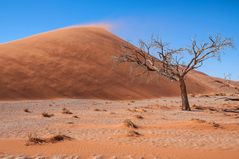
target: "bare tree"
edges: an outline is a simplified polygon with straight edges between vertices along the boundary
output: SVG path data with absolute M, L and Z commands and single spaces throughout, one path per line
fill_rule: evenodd
M 185 77 L 190 71 L 198 68 L 202 66 L 204 61 L 210 58 L 217 58 L 220 60 L 221 51 L 227 47 L 233 47 L 232 40 L 227 38 L 223 39 L 219 34 L 215 36 L 209 36 L 209 41 L 198 44 L 196 40 L 192 40 L 191 44 L 189 47 L 174 49 L 170 48 L 168 43 L 164 43 L 163 41 L 156 37 L 152 37 L 148 43 L 140 40 L 139 44 L 139 48 L 131 47 L 128 45 L 123 47 L 127 50 L 122 56 L 117 57 L 117 61 L 121 63 L 124 62 L 136 63 L 138 65 L 144 67 L 148 71 L 153 71 L 170 79 L 173 80 L 179 81 L 182 103 L 182 110 L 190 111 L 191 109 L 189 104 L 186 85 L 185 81 Z M 188 55 L 186 59 L 184 55 Z

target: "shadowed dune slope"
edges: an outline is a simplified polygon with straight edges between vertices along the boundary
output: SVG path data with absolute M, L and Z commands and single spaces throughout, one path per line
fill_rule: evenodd
M 134 99 L 151 98 L 163 96 L 175 96 L 179 94 L 178 86 L 177 82 L 173 82 L 169 80 L 154 74 L 137 76 L 137 72 L 142 72 L 141 68 L 138 68 L 131 64 L 124 64 L 118 65 L 113 61 L 113 57 L 123 53 L 121 46 L 126 44 L 126 42 L 104 29 L 95 27 L 74 27 L 56 30 L 0 45 L 0 99 L 38 99 L 61 98 L 89 98 L 112 99 Z M 195 72 L 193 72 L 203 80 L 191 77 L 187 79 L 188 86 L 191 93 L 205 93 L 214 91 L 216 89 L 209 83 L 214 79 L 206 75 Z

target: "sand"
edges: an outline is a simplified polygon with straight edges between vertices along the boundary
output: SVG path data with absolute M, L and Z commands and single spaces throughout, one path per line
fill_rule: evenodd
M 131 64 L 118 65 L 113 59 L 125 52 L 122 48 L 127 42 L 106 30 L 105 28 L 92 26 L 88 27 L 84 26 L 59 29 L 6 43 L 0 45 L 0 158 L 16 158 L 20 159 L 33 158 L 91 158 L 97 159 L 114 158 L 141 159 L 145 158 L 164 159 L 172 158 L 183 159 L 187 158 L 194 159 L 222 159 L 226 158 L 235 159 L 239 157 L 239 112 L 238 101 L 224 100 L 228 98 L 238 98 L 239 93 L 239 83 L 234 81 L 227 81 L 219 78 L 211 77 L 201 72 L 193 71 L 188 75 L 186 80 L 193 111 L 189 112 L 181 111 L 180 106 L 179 90 L 178 83 L 167 79 L 154 73 L 142 74 L 144 70 Z M 73 139 L 56 143 L 43 143 L 39 145 L 26 145 L 29 134 L 45 139 L 57 135 L 67 135 Z M 128 128 L 124 123 L 126 119 L 132 121 L 137 129 Z M 53 114 L 49 117 L 43 117 L 42 113 Z M 128 44 L 131 48 L 135 46 Z
M 0 156 L 22 156 L 35 157 L 40 155 L 47 157 L 60 157 L 101 158 L 179 158 L 188 158 L 192 159 L 207 158 L 223 159 L 225 158 L 236 159 L 239 155 L 239 124 L 238 101 L 225 101 L 226 97 L 218 96 L 212 96 L 208 97 L 191 97 L 190 100 L 192 104 L 193 111 L 187 112 L 180 110 L 180 98 L 176 97 L 168 97 L 146 100 L 121 100 L 117 101 L 92 99 L 65 99 L 43 100 L 7 101 L 0 102 Z M 40 137 L 48 137 L 59 134 L 68 135 L 74 139 L 71 141 L 64 141 L 57 143 L 46 143 L 39 145 L 25 146 L 28 133 L 35 134 Z M 137 137 L 131 137 L 127 136 L 129 129 L 123 123 L 125 119 L 130 119 L 139 127 L 134 130 L 142 134 Z M 42 112 L 47 112 L 55 115 L 50 118 L 46 118 L 42 116 Z M 62 108 L 66 108 L 74 114 L 62 114 Z M 224 109 L 237 110 L 233 113 L 225 112 Z M 136 118 L 136 115 L 141 115 L 143 119 Z M 24 111 L 27 107 L 30 113 Z M 79 116 L 75 119 L 73 116 Z
M 91 26 L 92 27 L 80 27 L 64 28 L 36 35 L 22 39 L 6 43 L 0 45 L 0 100 L 46 99 L 59 98 L 101 99 L 143 99 L 175 96 L 179 96 L 179 88 L 177 82 L 173 82 L 154 73 L 146 74 L 141 74 L 146 71 L 132 64 L 126 64 L 118 65 L 113 59 L 126 51 L 121 47 L 126 45 L 126 41 L 109 32 L 105 29 Z M 235 93 L 236 89 L 224 85 L 224 80 L 213 78 L 197 71 L 193 71 L 188 77 L 187 82 L 189 93 L 218 93 L 222 92 Z M 222 81 L 222 83 L 218 83 L 217 80 Z M 133 48 L 135 46 L 129 45 Z

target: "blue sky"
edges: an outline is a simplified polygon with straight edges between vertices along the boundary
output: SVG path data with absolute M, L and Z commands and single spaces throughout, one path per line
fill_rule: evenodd
M 205 40 L 209 34 L 214 34 L 219 33 L 225 37 L 231 37 L 235 44 L 235 48 L 226 50 L 222 57 L 222 61 L 208 60 L 200 70 L 212 76 L 223 77 L 225 73 L 230 73 L 232 79 L 239 80 L 239 54 L 238 50 L 239 44 L 239 1 L 235 0 L 176 0 L 0 0 L 0 43 L 18 39 L 38 33 L 73 25 L 97 23 L 108 23 L 112 25 L 112 32 L 128 41 L 136 44 L 139 39 L 147 40 L 153 34 L 157 34 L 164 40 L 170 43 L 172 47 L 181 47 L 189 45 L 191 38 L 196 38 L 199 40 Z

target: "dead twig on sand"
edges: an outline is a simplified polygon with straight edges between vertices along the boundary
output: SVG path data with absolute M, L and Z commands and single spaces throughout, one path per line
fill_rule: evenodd
M 42 116 L 45 117 L 49 118 L 54 116 L 54 114 L 49 114 L 45 112 L 44 113 L 43 111 Z
M 127 120 L 123 120 L 125 121 L 123 122 L 126 127 L 136 129 L 139 127 L 130 120 L 131 119 L 125 119 Z
M 62 114 L 73 114 L 71 111 L 66 108 L 63 108 L 62 110 Z
M 129 130 L 131 131 L 128 131 L 127 136 L 130 137 L 138 137 L 142 135 L 138 132 L 133 130 Z
M 38 135 L 34 135 L 30 134 L 28 136 L 28 140 L 26 142 L 26 146 L 34 145 L 38 144 L 49 143 L 55 143 L 66 140 L 71 140 L 74 139 L 70 137 L 65 135 L 56 135 L 49 138 L 41 138 L 36 136 Z

